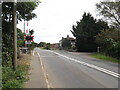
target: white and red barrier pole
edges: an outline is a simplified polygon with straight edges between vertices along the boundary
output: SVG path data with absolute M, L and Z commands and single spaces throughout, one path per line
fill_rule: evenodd
M 28 30 L 28 20 L 27 23 L 27 28 L 25 33 L 26 35 L 25 34 L 24 37 L 24 41 L 26 42 L 27 40 L 26 41 L 26 36 L 28 33 L 29 33 Z M 25 43 L 24 46 L 27 47 L 27 44 Z

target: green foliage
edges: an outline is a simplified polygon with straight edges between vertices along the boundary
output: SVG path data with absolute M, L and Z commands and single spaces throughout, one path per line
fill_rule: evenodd
M 33 35 L 34 32 L 33 29 L 28 32 L 30 33 L 28 34 Z
M 46 44 L 44 48 L 46 49 L 50 49 L 50 43 L 46 43 Z
M 113 62 L 120 63 L 120 59 L 119 61 L 118 59 L 107 56 L 100 54 L 94 54 L 90 56 L 92 56 L 92 57 L 104 60 Z
M 8 61 L 12 61 L 13 55 L 13 3 L 11 2 L 3 2 L 2 5 L 2 59 L 3 57 L 2 61 L 3 63 L 1 64 L 6 65 Z M 34 2 L 18 2 L 17 5 L 17 12 L 16 10 L 17 18 L 17 23 L 19 19 L 21 21 L 22 19 L 29 20 L 30 20 L 36 16 L 33 12 L 33 11 L 38 5 L 38 3 Z M 25 43 L 21 40 L 24 40 L 23 34 L 20 29 L 17 29 L 18 33 L 18 46 L 23 46 L 24 44 L 22 43 Z
M 28 66 L 23 65 L 23 66 L 18 65 L 17 69 L 14 71 L 12 67 L 13 51 L 13 2 L 3 2 L 2 5 L 2 81 L 3 89 L 6 90 L 8 88 L 21 88 L 23 83 L 23 82 L 27 80 L 26 76 L 27 72 Z M 37 16 L 33 13 L 33 11 L 38 5 L 38 3 L 34 2 L 21 2 L 17 3 L 17 12 L 16 10 L 17 18 L 17 24 L 19 19 L 21 21 L 22 19 L 26 20 L 30 20 L 35 17 Z M 18 38 L 17 36 L 18 42 L 17 40 L 18 44 L 18 48 L 20 46 L 23 46 L 24 34 L 20 29 L 17 29 L 18 35 L 17 34 Z
M 49 43 L 44 42 L 40 42 L 37 46 L 45 49 L 50 49 L 51 44 Z
M 25 42 L 23 41 L 25 40 L 21 40 L 17 41 L 18 48 L 19 47 L 23 47 Z
M 13 42 L 13 34 L 12 27 L 12 23 L 6 22 L 2 22 L 2 64 L 7 64 L 7 61 L 11 60 L 10 61 L 12 60 L 13 52 L 13 43 L 10 42 Z
M 22 29 L 21 31 L 18 27 L 17 30 L 17 40 L 24 40 L 24 36 L 26 34 L 22 32 Z
M 114 27 L 114 28 L 108 29 L 102 30 L 96 37 L 96 42 L 100 45 L 101 49 L 101 52 L 105 54 L 106 55 L 120 59 L 120 55 L 119 57 L 120 51 L 120 31 L 118 29 L 120 29 L 120 1 L 118 2 L 101 2 L 96 4 L 97 9 L 100 15 L 102 15 L 109 20 L 107 21 L 110 22 L 111 20 L 111 25 L 114 26 Z M 117 29 L 113 29 L 115 28 L 116 28 Z
M 38 2 L 19 2 L 17 3 L 17 10 L 19 13 L 17 13 L 17 17 L 21 21 L 21 19 L 24 19 L 28 21 L 31 20 L 32 18 L 36 17 L 36 14 L 35 13 L 33 13 L 33 10 L 35 10 L 36 8 L 39 4 Z M 20 13 L 20 14 L 19 14 Z
M 101 49 L 101 52 L 105 53 L 107 55 L 120 59 L 119 52 L 120 54 L 120 31 L 116 29 L 109 29 L 101 31 L 101 33 L 99 33 L 96 37 L 96 42 L 100 45 Z
M 7 82 L 6 83 L 3 87 L 3 90 L 5 90 L 7 88 L 21 88 L 21 84 L 19 83 L 22 83 L 17 81 L 17 80 L 11 80 Z
M 120 1 L 118 2 L 101 2 L 96 4 L 97 9 L 100 15 L 102 15 L 107 18 L 107 19 L 111 21 L 112 25 L 116 26 L 115 27 L 120 29 Z
M 100 20 L 97 21 L 97 20 L 93 18 L 91 14 L 89 12 L 88 14 L 84 13 L 82 18 L 79 23 L 77 20 L 77 25 L 75 26 L 74 24 L 72 28 L 74 30 L 71 30 L 72 34 L 76 37 L 76 45 L 77 51 L 96 51 L 97 45 L 95 42 L 95 37 L 93 37 L 99 33 L 101 29 L 105 29 L 108 28 L 107 22 L 106 24 L 104 21 Z
M 18 2 L 17 5 L 17 11 L 16 12 L 17 16 L 17 20 L 18 20 L 22 21 L 20 20 L 24 19 L 28 21 L 37 16 L 35 15 L 37 14 L 33 13 L 34 8 L 35 10 L 36 8 L 39 4 L 38 2 Z M 2 15 L 3 20 L 8 22 L 12 22 L 12 16 L 13 12 L 12 14 L 13 8 L 13 3 L 11 2 L 3 2 L 2 5 L 2 13 L 3 17 Z
M 37 45 L 37 43 L 33 42 L 32 42 L 30 46 L 31 50 L 33 50 Z
M 7 65 L 11 64 L 7 62 L 12 61 L 13 51 L 12 49 L 8 48 L 3 48 L 4 51 L 2 51 L 2 66 Z
M 44 42 L 40 42 L 38 45 L 38 47 L 45 47 L 46 43 Z
M 23 34 L 21 30 L 17 28 L 17 46 L 19 47 L 23 47 L 24 45 L 24 37 L 25 33 L 24 32 Z
M 29 66 L 27 65 L 18 65 L 17 69 L 15 71 L 9 66 L 4 66 L 2 69 L 2 74 L 3 72 L 2 77 L 2 81 L 3 89 L 12 88 L 23 88 L 23 83 L 27 80 L 28 80 L 26 77 Z

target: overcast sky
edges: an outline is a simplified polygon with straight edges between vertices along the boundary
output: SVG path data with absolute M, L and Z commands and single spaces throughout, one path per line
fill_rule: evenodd
M 29 25 L 25 28 L 32 29 L 35 31 L 34 34 L 34 41 L 38 43 L 41 42 L 56 43 L 60 42 L 59 41 L 62 37 L 66 37 L 68 34 L 71 37 L 73 37 L 72 33 L 69 31 L 72 30 L 72 25 L 75 25 L 77 20 L 78 21 L 79 21 L 84 13 L 85 12 L 89 12 L 91 13 L 93 17 L 98 18 L 96 15 L 97 15 L 95 4 L 100 1 L 98 0 L 41 0 L 41 2 L 39 6 L 33 12 L 37 14 L 37 18 L 32 19 L 34 20 L 29 21 Z M 23 30 L 23 22 L 18 22 L 20 23 L 16 26 L 19 28 Z

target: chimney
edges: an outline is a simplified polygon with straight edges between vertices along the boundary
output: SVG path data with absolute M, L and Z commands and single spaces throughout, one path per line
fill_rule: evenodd
M 69 39 L 69 35 L 67 35 L 67 39 Z

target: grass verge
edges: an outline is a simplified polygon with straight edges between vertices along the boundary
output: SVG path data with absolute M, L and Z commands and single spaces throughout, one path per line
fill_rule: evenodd
M 118 59 L 107 56 L 100 54 L 92 54 L 91 57 L 92 57 L 103 60 L 109 61 L 113 62 L 118 63 L 120 64 L 120 60 L 118 60 Z
M 25 83 L 28 79 L 28 72 L 30 65 L 30 61 L 28 61 L 28 60 L 24 58 L 20 58 L 18 61 L 18 65 L 16 70 L 15 71 L 11 68 L 12 67 L 8 65 L 11 65 L 11 62 L 8 63 L 10 64 L 3 67 L 2 68 L 2 87 L 3 85 L 2 89 L 4 90 L 12 88 L 23 88 L 24 86 L 24 81 Z

